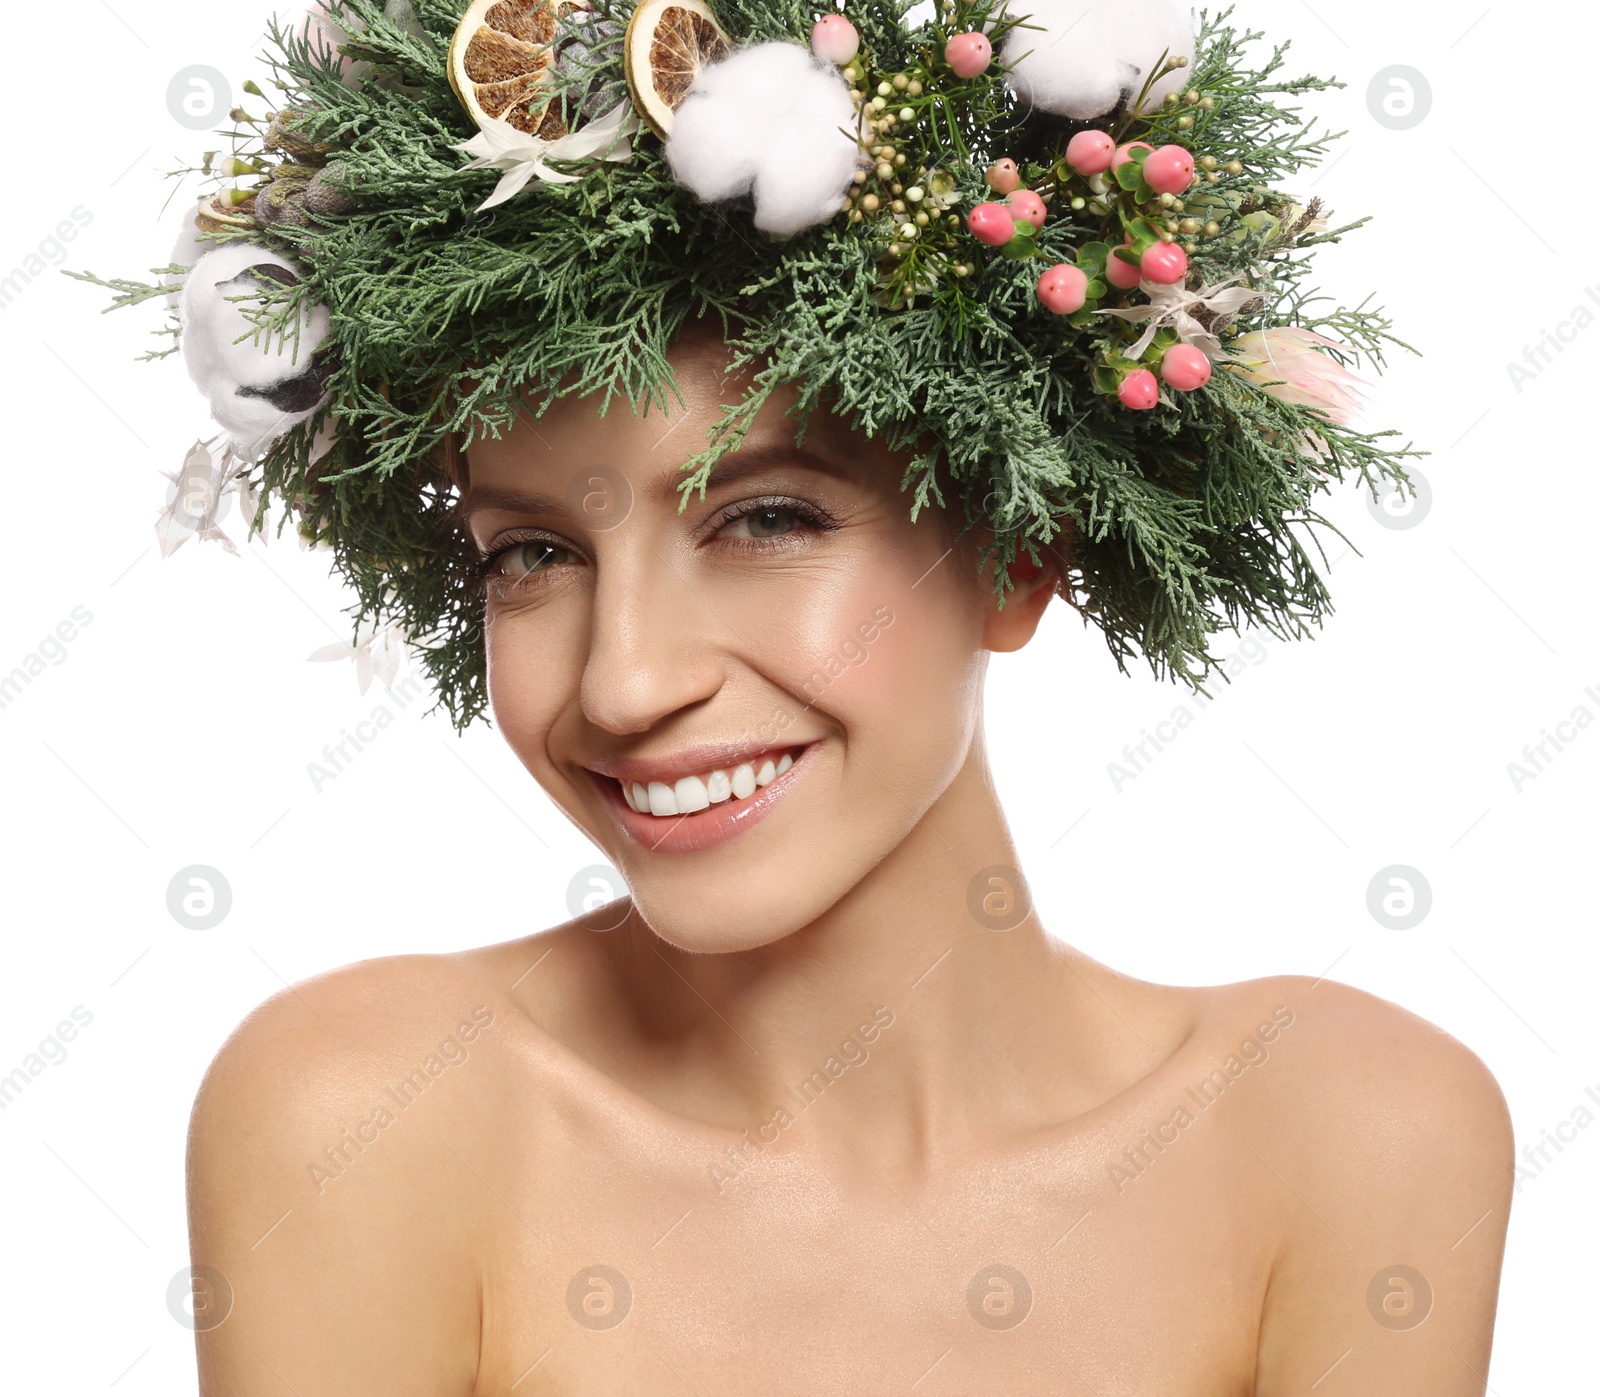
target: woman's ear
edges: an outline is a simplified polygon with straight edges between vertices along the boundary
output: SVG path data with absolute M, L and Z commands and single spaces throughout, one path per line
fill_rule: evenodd
M 1003 609 L 993 600 L 992 583 L 988 583 L 991 611 L 985 618 L 983 640 L 985 648 L 996 653 L 1007 653 L 1019 650 L 1031 640 L 1050 600 L 1056 593 L 1061 580 L 1057 566 L 1047 558 L 1043 563 L 1035 563 L 1024 552 L 1006 569 L 1014 587 L 1007 592 Z

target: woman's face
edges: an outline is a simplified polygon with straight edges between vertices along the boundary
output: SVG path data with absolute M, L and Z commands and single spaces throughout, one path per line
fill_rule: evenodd
M 911 523 L 909 497 L 898 489 L 904 460 L 817 410 L 802 448 L 794 444 L 793 389 L 772 395 L 741 444 L 679 513 L 682 461 L 702 448 L 722 404 L 738 401 L 747 377 L 722 375 L 730 354 L 719 335 L 699 321 L 676 340 L 670 357 L 687 407 L 638 417 L 620 400 L 601 418 L 595 400 L 570 396 L 469 450 L 466 523 L 491 568 L 486 609 L 490 700 L 499 727 L 528 770 L 621 871 L 646 922 L 665 940 L 688 951 L 734 951 L 771 943 L 820 918 L 899 844 L 960 771 L 978 728 L 986 653 L 1025 644 L 1051 594 L 1052 572 L 1025 576 L 1000 613 L 968 539 L 952 551 L 947 526 L 930 510 Z M 623 786 L 646 799 L 630 810 Z

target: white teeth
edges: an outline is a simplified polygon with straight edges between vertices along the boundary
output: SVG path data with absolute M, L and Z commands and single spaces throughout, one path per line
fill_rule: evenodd
M 708 807 L 710 803 L 708 798 L 706 785 L 698 776 L 690 775 L 677 780 L 674 789 L 677 813 L 682 814 L 692 813 Z
M 746 799 L 794 765 L 794 756 L 786 751 L 776 765 L 770 757 L 761 758 L 759 767 L 748 761 L 730 769 L 717 769 L 704 774 L 681 777 L 670 785 L 663 782 L 619 782 L 626 802 L 635 811 L 660 817 L 691 814 L 732 799 Z

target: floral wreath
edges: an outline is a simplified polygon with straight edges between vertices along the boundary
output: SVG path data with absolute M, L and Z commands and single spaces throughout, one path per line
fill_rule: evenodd
M 1319 199 L 1300 204 L 1276 187 L 1322 159 L 1329 143 L 1283 101 L 1342 83 L 1281 76 L 1284 44 L 1254 67 L 1245 52 L 1262 37 L 1171 0 L 842 0 L 830 9 L 781 0 L 332 0 L 296 26 L 271 25 L 272 109 L 233 109 L 225 144 L 194 169 L 208 182 L 155 282 L 99 279 L 119 307 L 162 297 L 179 351 L 223 432 L 193 447 L 157 526 L 165 554 L 192 536 L 228 541 L 215 522 L 230 491 L 262 533 L 275 500 L 306 546 L 326 547 L 355 592 L 353 643 L 365 680 L 415 655 L 458 728 L 485 713 L 482 564 L 460 524 L 453 453 L 572 392 L 667 406 L 669 341 L 690 316 L 719 314 L 734 368 L 756 366 L 748 388 L 684 465 L 681 509 L 780 384 L 795 384 L 799 439 L 818 403 L 911 458 L 901 483 L 912 509 L 959 504 L 963 530 L 988 525 L 998 604 L 1014 584 L 1008 566 L 1067 535 L 1071 561 L 1059 592 L 1102 631 L 1121 671 L 1134 655 L 1198 690 L 1215 667 L 1209 636 L 1257 625 L 1282 639 L 1308 635 L 1332 604 L 1306 546 L 1327 523 L 1312 504 L 1335 481 L 1408 484 L 1394 433 L 1356 431 L 1361 357 L 1381 369 L 1391 322 L 1366 302 L 1348 310 L 1307 288 L 1311 251 L 1368 221 L 1331 228 Z

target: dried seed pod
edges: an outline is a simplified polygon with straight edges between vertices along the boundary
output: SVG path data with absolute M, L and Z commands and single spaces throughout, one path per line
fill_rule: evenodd
M 266 226 L 286 225 L 305 228 L 311 221 L 304 204 L 304 197 L 309 181 L 279 179 L 274 181 L 258 192 L 255 207 L 256 217 L 260 223 Z
M 286 156 L 294 161 L 319 167 L 325 163 L 333 148 L 311 140 L 294 129 L 296 122 L 303 119 L 304 113 L 289 109 L 272 114 L 263 142 L 267 150 Z
M 347 191 L 341 182 L 344 171 L 340 165 L 330 165 L 311 179 L 305 190 L 303 197 L 303 205 L 310 213 L 319 217 L 339 216 L 352 212 L 356 207 L 356 201 Z

